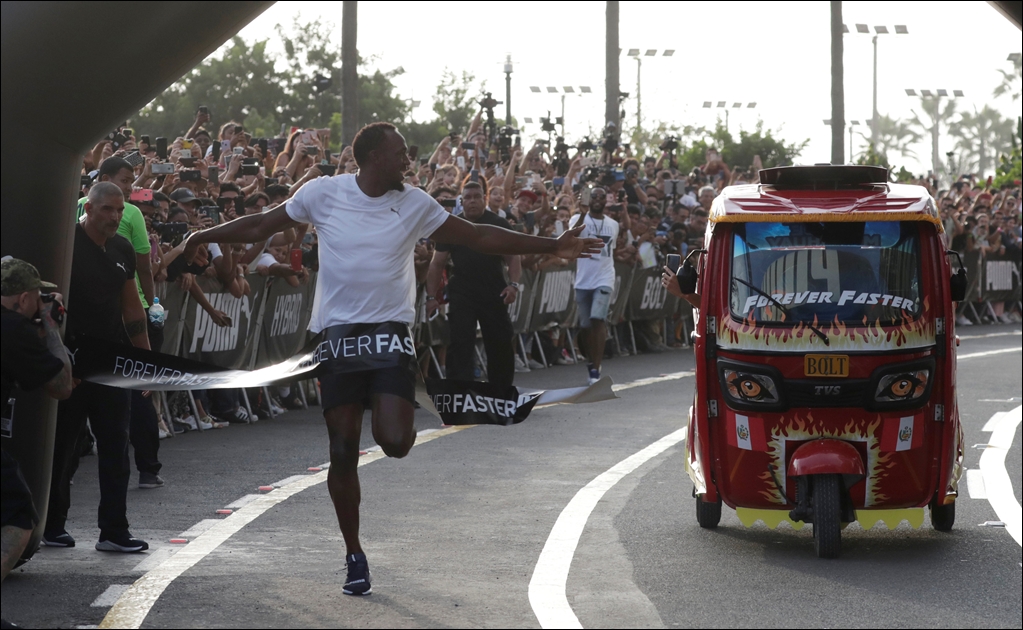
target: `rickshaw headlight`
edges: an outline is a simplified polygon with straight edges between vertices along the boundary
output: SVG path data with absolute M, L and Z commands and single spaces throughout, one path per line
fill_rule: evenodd
M 734 401 L 743 404 L 756 404 L 775 405 L 779 403 L 780 399 L 775 381 L 768 375 L 752 373 L 734 369 L 726 368 L 723 373 L 726 394 Z
M 931 373 L 930 369 L 915 370 L 891 374 L 881 377 L 878 382 L 875 392 L 875 401 L 880 402 L 900 402 L 916 400 L 924 396 L 927 391 Z

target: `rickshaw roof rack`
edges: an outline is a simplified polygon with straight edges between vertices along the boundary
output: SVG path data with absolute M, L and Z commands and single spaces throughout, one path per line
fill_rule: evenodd
M 760 184 L 766 186 L 770 186 L 776 190 L 828 190 L 861 189 L 865 187 L 888 184 L 888 169 L 880 166 L 842 165 L 820 164 L 811 166 L 792 166 L 764 169 L 760 171 Z

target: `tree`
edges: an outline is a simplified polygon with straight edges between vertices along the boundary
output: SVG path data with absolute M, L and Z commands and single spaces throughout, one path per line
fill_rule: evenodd
M 936 176 L 945 170 L 940 159 L 939 145 L 941 128 L 949 128 L 956 113 L 956 101 L 948 99 L 942 108 L 942 97 L 936 96 L 920 96 L 921 109 L 926 116 L 922 116 L 914 110 L 911 124 L 923 133 L 922 135 L 930 134 L 932 145 L 932 170 Z M 945 176 L 952 176 L 949 172 Z
M 433 109 L 437 117 L 437 122 L 445 125 L 449 132 L 461 132 L 467 129 L 479 108 L 473 88 L 475 76 L 463 70 L 460 76 L 446 68 L 436 91 Z M 480 91 L 485 88 L 485 82 L 478 87 Z
M 1021 100 L 1021 85 L 1023 85 L 1023 57 L 1018 53 L 1011 56 L 1013 67 L 1012 71 L 998 69 L 1002 76 L 1002 82 L 994 89 L 993 94 L 996 98 L 1005 94 L 1010 94 L 1013 101 Z
M 783 140 L 777 139 L 770 130 L 765 130 L 763 121 L 759 119 L 753 132 L 740 130 L 738 142 L 722 122 L 718 121 L 713 132 L 679 151 L 678 156 L 678 169 L 686 173 L 695 167 L 702 167 L 706 162 L 706 150 L 712 146 L 719 152 L 721 159 L 733 169 L 738 168 L 746 169 L 752 166 L 754 156 L 759 155 L 765 169 L 777 166 L 791 165 L 795 159 L 809 143 L 809 139 L 789 145 Z
M 911 147 L 922 139 L 921 134 L 910 121 L 897 120 L 886 115 L 878 117 L 875 155 L 885 156 L 885 166 L 888 157 L 897 155 L 904 159 L 917 156 Z M 867 147 L 860 156 L 864 156 L 871 151 L 869 133 L 859 132 L 860 137 L 867 142 Z
M 969 171 L 982 176 L 987 174 L 996 166 L 996 156 L 1012 149 L 1013 123 L 986 104 L 983 109 L 978 112 L 962 114 L 959 122 L 950 127 L 949 133 L 958 140 L 956 147 L 960 153 L 960 158 L 964 167 Z
M 268 38 L 251 43 L 235 36 L 218 54 L 207 59 L 144 108 L 132 122 L 135 128 L 153 136 L 177 137 L 192 125 L 198 105 L 210 107 L 214 129 L 231 120 L 243 123 L 254 136 L 276 136 L 282 127 L 331 127 L 340 109 L 340 52 L 329 38 L 334 25 L 318 20 L 304 24 L 296 19 L 289 29 L 277 24 L 277 39 L 283 47 L 283 55 L 268 51 Z M 395 94 L 393 79 L 404 71 L 399 68 L 388 71 L 361 72 L 359 77 L 360 125 L 380 120 L 400 121 L 408 114 L 408 105 Z M 332 143 L 337 151 L 341 133 L 331 133 Z M 372 60 L 360 59 L 360 65 Z

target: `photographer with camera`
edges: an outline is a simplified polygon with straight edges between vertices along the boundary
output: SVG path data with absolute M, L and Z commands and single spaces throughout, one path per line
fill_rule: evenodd
M 587 258 L 580 258 L 577 262 L 575 286 L 580 332 L 580 345 L 589 360 L 588 367 L 588 384 L 596 383 L 601 378 L 601 367 L 607 334 L 606 325 L 615 280 L 614 263 L 614 252 L 620 228 L 618 222 L 604 214 L 608 198 L 605 189 L 599 186 L 592 189 L 584 189 L 580 213 L 571 218 L 569 229 L 584 225 L 580 238 L 599 238 L 604 244 L 599 253 Z M 586 204 L 586 190 L 589 190 L 589 204 Z
M 4 434 L 10 436 L 16 405 L 11 397 L 14 387 L 29 391 L 42 387 L 46 394 L 58 400 L 66 399 L 71 395 L 73 386 L 71 364 L 59 332 L 63 311 L 60 294 L 41 292 L 56 289 L 56 285 L 41 281 L 35 266 L 21 260 L 5 257 L 0 265 L 0 321 L 2 328 L 0 375 L 0 401 L 3 405 Z M 0 477 L 2 488 L 2 519 L 0 533 L 2 556 L 0 563 L 0 581 L 4 580 L 22 557 L 39 518 L 34 506 L 32 496 L 15 458 L 3 450 Z
M 449 259 L 453 262 L 453 272 L 447 285 L 451 342 L 447 354 L 447 378 L 469 381 L 474 379 L 474 356 L 477 322 L 481 330 L 487 358 L 487 373 L 489 382 L 505 387 L 512 385 L 514 376 L 513 330 L 507 307 L 517 298 L 521 271 L 520 257 L 515 255 L 500 256 L 477 252 L 463 245 L 438 243 L 427 277 L 426 310 L 430 318 L 440 306 L 436 296 L 440 289 L 441 277 Z M 486 208 L 486 181 L 465 183 L 462 192 L 462 217 L 472 223 L 511 229 L 508 223 Z M 504 271 L 506 265 L 510 282 L 505 282 Z
M 623 163 L 624 177 L 624 182 L 623 189 L 626 195 L 626 202 L 629 204 L 638 204 L 647 205 L 648 199 L 646 192 L 640 184 L 639 172 L 639 164 L 637 160 L 633 159 L 628 159 Z
M 100 535 L 96 550 L 118 552 L 136 552 L 148 549 L 147 543 L 132 536 L 128 529 L 126 510 L 127 488 L 131 473 L 128 454 L 131 394 L 126 390 L 84 382 L 58 407 L 50 500 L 43 540 L 48 546 L 73 547 L 76 542 L 65 529 L 70 502 L 71 478 L 78 466 L 77 439 L 88 419 L 97 444 L 101 496 L 98 521 Z M 91 188 L 82 222 L 76 225 L 69 298 L 73 306 L 67 316 L 67 337 L 71 348 L 83 336 L 115 344 L 126 343 L 148 350 L 147 319 L 135 282 L 135 253 L 128 240 L 117 234 L 125 203 L 121 188 L 110 182 L 100 182 Z

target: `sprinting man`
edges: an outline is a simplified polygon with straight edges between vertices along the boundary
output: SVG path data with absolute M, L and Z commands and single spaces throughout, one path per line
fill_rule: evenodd
M 466 246 L 483 253 L 502 255 L 546 253 L 569 259 L 598 254 L 605 244 L 598 239 L 579 239 L 582 227 L 564 232 L 558 239 L 529 236 L 495 226 L 470 222 L 452 215 L 422 190 L 402 183 L 410 164 L 404 137 L 390 123 L 373 123 L 363 128 L 353 140 L 353 152 L 359 173 L 320 178 L 304 186 L 291 200 L 269 212 L 245 217 L 190 236 L 184 254 L 190 261 L 201 244 L 213 242 L 259 242 L 282 230 L 304 223 L 315 225 L 319 239 L 319 272 L 310 329 L 325 336 L 320 348 L 322 405 L 330 442 L 328 487 L 347 550 L 347 580 L 342 591 L 349 595 L 366 595 L 372 591 L 368 562 L 359 540 L 359 511 L 361 491 L 357 470 L 363 413 L 371 407 L 373 437 L 388 457 L 404 458 L 415 442 L 414 417 L 415 356 L 409 326 L 414 320 L 415 281 L 413 255 L 416 242 L 427 237 L 439 243 Z

